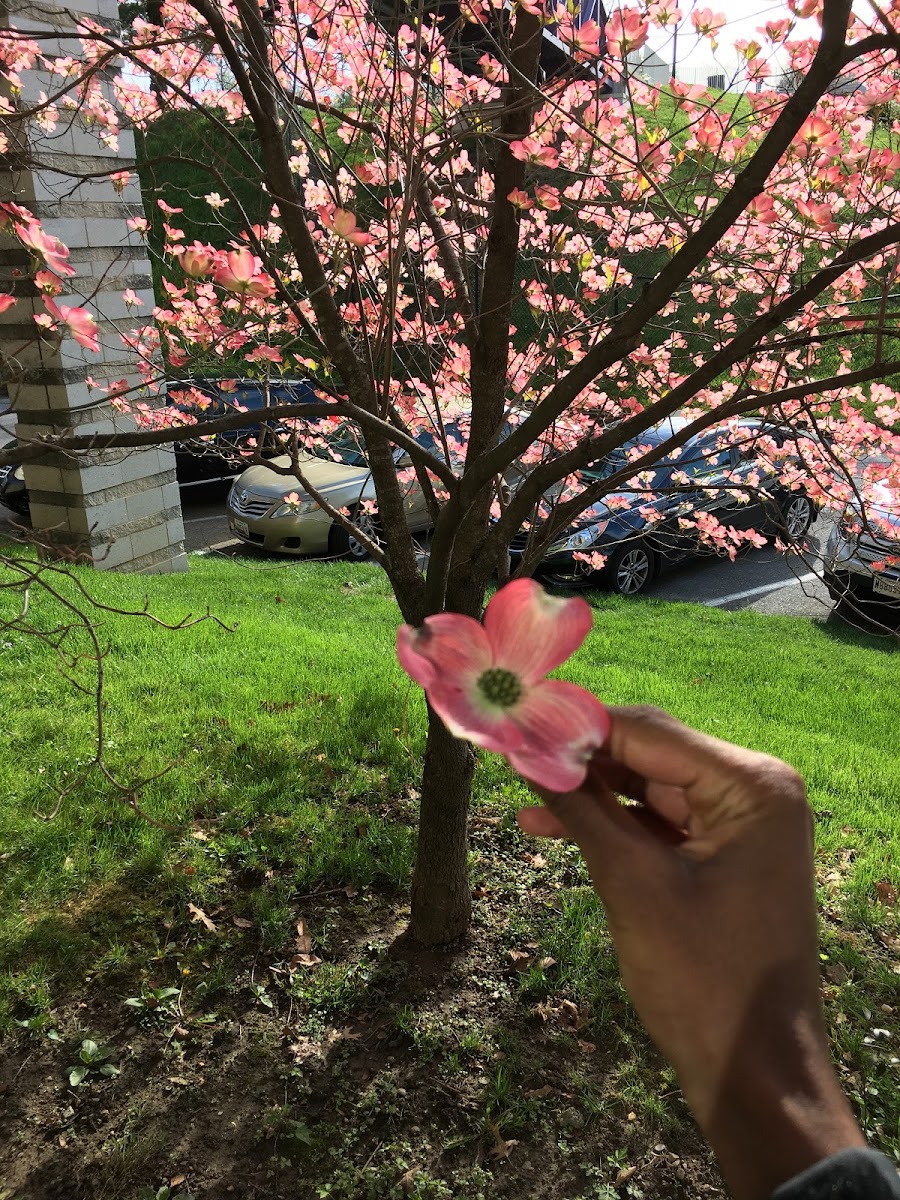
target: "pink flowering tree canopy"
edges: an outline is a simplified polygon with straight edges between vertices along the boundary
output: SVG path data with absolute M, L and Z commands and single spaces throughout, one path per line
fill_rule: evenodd
M 519 574 L 529 575 L 553 541 L 585 508 L 637 487 L 653 499 L 653 465 L 705 429 L 729 445 L 742 415 L 805 436 L 792 453 L 762 436 L 760 452 L 781 484 L 836 510 L 900 486 L 900 354 L 895 303 L 900 265 L 899 15 L 890 9 L 859 17 L 845 0 L 789 0 L 783 15 L 735 38 L 716 6 L 687 9 L 663 0 L 613 6 L 604 28 L 549 0 L 461 0 L 456 14 L 390 17 L 366 0 L 226 0 L 168 0 L 159 27 L 138 17 L 121 34 L 80 21 L 81 54 L 60 58 L 31 27 L 0 35 L 6 116 L 5 146 L 34 166 L 59 130 L 76 121 L 110 148 L 126 127 L 148 136 L 162 121 L 196 119 L 208 134 L 182 198 L 145 187 L 146 213 L 129 221 L 157 258 L 159 289 L 152 312 L 125 295 L 128 320 L 107 318 L 97 297 L 79 295 L 66 246 L 22 203 L 0 205 L 4 233 L 27 251 L 32 273 L 0 285 L 0 315 L 17 330 L 132 354 L 143 378 L 134 388 L 97 379 L 95 397 L 119 416 L 118 445 L 147 445 L 240 427 L 241 414 L 208 416 L 208 397 L 189 389 L 167 408 L 159 381 L 194 370 L 218 378 L 305 376 L 316 384 L 323 402 L 306 409 L 274 405 L 268 414 L 286 433 L 285 495 L 309 495 L 347 524 L 304 477 L 301 450 L 324 436 L 310 417 L 348 421 L 363 436 L 377 496 L 377 539 L 356 531 L 389 574 L 405 623 L 405 664 L 460 731 L 492 700 L 477 682 L 492 670 L 509 670 L 526 690 L 496 723 L 494 743 L 512 758 L 514 738 L 540 724 L 523 696 L 542 694 L 529 670 L 502 657 L 487 620 L 465 660 L 458 706 L 449 706 L 426 647 L 459 636 L 459 620 L 479 621 L 491 577 L 506 578 L 510 540 L 528 534 Z M 439 912 L 422 864 L 442 855 L 464 874 L 465 812 L 473 763 L 435 717 L 430 727 L 413 921 L 426 940 L 454 936 L 468 919 L 464 887 Z M 675 35 L 727 57 L 729 90 L 642 79 L 635 65 L 648 45 L 667 48 Z M 407 528 L 404 496 L 414 480 L 424 493 L 435 529 L 426 571 Z M 700 511 L 692 519 L 698 539 L 729 556 L 760 535 Z M 708 487 L 746 497 L 766 480 L 721 477 Z M 663 445 L 642 444 L 641 435 L 675 414 L 682 419 Z M 40 103 L 18 101 L 28 71 L 47 76 Z M 91 448 L 91 437 L 56 431 L 50 441 L 73 454 Z M 176 147 L 142 162 L 143 177 L 185 158 Z M 625 445 L 629 455 L 612 473 L 584 472 Z M 108 177 L 123 187 L 129 172 L 112 160 Z M 448 773 L 460 781 L 456 793 L 437 795 Z M 18 449 L 19 460 L 47 452 L 44 443 Z M 235 182 L 235 160 L 257 206 Z M 13 378 L 17 353 L 4 350 Z

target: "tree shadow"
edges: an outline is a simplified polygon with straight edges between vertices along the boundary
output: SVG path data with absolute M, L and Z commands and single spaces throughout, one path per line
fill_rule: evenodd
M 846 644 L 893 653 L 900 651 L 900 606 L 863 601 L 843 600 L 832 608 L 821 627 L 829 637 Z
M 324 1016 L 310 1004 L 302 1016 L 289 989 L 279 993 L 272 1009 L 253 1002 L 246 988 L 215 1009 L 214 1024 L 174 1033 L 164 1024 L 140 1024 L 107 989 L 74 997 L 60 1023 L 66 1049 L 32 1042 L 8 1054 L 0 1070 L 1 1124 L 9 1149 L 0 1153 L 0 1175 L 13 1200 L 140 1200 L 142 1187 L 158 1188 L 184 1176 L 171 1198 L 184 1190 L 204 1200 L 310 1200 L 407 1194 L 424 1197 L 539 1197 L 577 1193 L 578 1163 L 604 1164 L 625 1142 L 646 1159 L 666 1195 L 687 1197 L 715 1179 L 703 1142 L 689 1123 L 673 1132 L 678 1149 L 659 1151 L 659 1129 L 622 1125 L 634 1098 L 617 1095 L 622 1057 L 638 1058 L 657 1081 L 663 1064 L 646 1039 L 599 1038 L 568 1015 L 574 1007 L 547 1005 L 544 1018 L 516 990 L 514 968 L 498 957 L 493 922 L 484 920 L 465 941 L 445 949 L 423 949 L 406 932 L 403 906 L 374 894 L 363 918 L 351 922 L 341 959 L 349 961 L 376 933 L 388 931 L 388 940 L 350 1000 Z M 71 1090 L 64 1083 L 65 1056 L 89 1028 L 115 1047 L 120 1077 Z M 271 955 L 259 947 L 252 968 L 274 997 Z M 613 1022 L 627 1024 L 627 1016 L 611 1011 Z

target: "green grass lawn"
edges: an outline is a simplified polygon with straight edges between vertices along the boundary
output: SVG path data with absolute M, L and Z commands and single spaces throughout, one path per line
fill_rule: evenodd
M 94 730 L 91 664 L 75 668 L 84 693 L 63 678 L 49 643 L 14 632 L 0 638 L 0 709 L 5 717 L 0 757 L 0 1026 L 7 1052 L 0 1093 L 21 1121 L 59 1123 L 58 1110 L 73 1108 L 66 1160 L 76 1196 L 131 1199 L 183 1173 L 199 1196 L 217 1196 L 211 1151 L 193 1148 L 193 1176 L 172 1146 L 193 1123 L 169 1096 L 183 1087 L 219 1088 L 218 1156 L 244 1155 L 230 1177 L 244 1196 L 352 1197 L 522 1195 L 529 1153 L 536 1155 L 566 1198 L 606 1196 L 623 1167 L 637 1164 L 645 1195 L 670 1186 L 653 1145 L 665 1143 L 694 1182 L 710 1170 L 665 1067 L 649 1050 L 617 984 L 600 911 L 571 847 L 536 847 L 519 833 L 512 818 L 525 790 L 501 761 L 485 756 L 478 769 L 472 828 L 473 938 L 462 955 L 411 962 L 397 949 L 413 847 L 425 705 L 397 666 L 392 647 L 399 614 L 382 573 L 374 567 L 194 557 L 189 574 L 165 578 L 81 573 L 96 599 L 174 622 L 210 610 L 218 619 L 172 632 L 145 618 L 94 613 L 105 656 L 106 766 L 125 784 L 170 770 L 137 793 L 143 820 L 96 770 L 71 789 L 54 820 L 41 819 L 91 762 Z M 893 889 L 900 889 L 896 750 L 898 659 L 892 645 L 835 625 L 596 595 L 594 633 L 561 673 L 614 703 L 653 703 L 714 734 L 784 757 L 806 776 L 817 821 L 823 932 L 823 977 L 839 1066 L 867 1129 L 884 1148 L 900 1153 L 900 1091 L 895 1063 L 900 952 Z M 0 1197 L 38 1199 L 63 1151 L 52 1140 L 0 1164 Z M 92 1034 L 113 1046 L 122 1075 L 66 1089 L 65 1077 L 82 1040 Z M 63 620 L 59 604 L 34 593 L 30 619 L 47 632 Z M 327 1069 L 296 1066 L 312 1046 L 330 1048 Z M 317 963 L 296 966 L 306 921 Z M 148 988 L 177 987 L 177 998 L 147 1004 Z M 541 1094 L 535 1079 L 552 1080 L 557 1100 Z

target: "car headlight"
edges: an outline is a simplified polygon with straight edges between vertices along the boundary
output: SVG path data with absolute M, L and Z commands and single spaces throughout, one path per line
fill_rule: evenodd
M 299 502 L 289 503 L 285 503 L 279 506 L 272 514 L 272 519 L 295 515 L 305 515 L 316 511 L 319 507 L 318 503 L 310 498 Z
M 553 544 L 550 548 L 549 553 L 564 551 L 573 551 L 582 550 L 594 544 L 607 528 L 609 520 L 589 525 L 574 532 L 565 539 Z

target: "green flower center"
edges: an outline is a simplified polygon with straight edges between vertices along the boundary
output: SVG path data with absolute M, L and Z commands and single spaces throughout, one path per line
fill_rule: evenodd
M 505 708 L 512 707 L 520 699 L 522 692 L 522 686 L 517 676 L 508 670 L 501 668 L 493 668 L 484 672 L 477 681 L 477 686 L 481 693 L 490 703 Z

